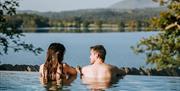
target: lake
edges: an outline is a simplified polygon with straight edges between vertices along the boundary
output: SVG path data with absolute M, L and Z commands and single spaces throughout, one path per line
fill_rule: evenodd
M 55 42 L 60 42 L 64 44 L 66 48 L 66 50 L 64 62 L 65 62 L 75 67 L 78 65 L 83 66 L 89 64 L 89 47 L 93 45 L 100 44 L 104 45 L 107 51 L 106 62 L 115 65 L 119 67 L 139 67 L 145 65 L 145 55 L 135 55 L 130 47 L 136 44 L 141 38 L 145 38 L 149 36 L 156 35 L 158 32 L 135 32 L 133 33 L 130 32 L 126 33 L 25 33 L 26 36 L 21 39 L 27 42 L 31 43 L 38 47 L 42 47 L 45 51 L 41 54 L 37 56 L 29 52 L 24 51 L 18 52 L 20 53 L 15 53 L 10 50 L 8 55 L 4 55 L 0 57 L 1 63 L 6 64 L 35 64 L 39 65 L 44 63 L 45 58 L 47 49 L 50 43 Z M 128 75 L 121 79 L 111 84 L 108 84 L 108 88 L 103 88 L 107 91 L 180 91 L 180 77 L 155 76 L 136 76 Z M 28 72 L 6 71 L 0 71 L 0 91 L 46 91 L 46 87 L 40 84 L 38 72 Z M 76 91 L 86 91 L 93 90 L 93 87 L 103 87 L 103 84 L 93 85 L 83 83 L 82 78 L 81 80 L 78 73 L 78 76 L 73 82 L 68 85 L 63 85 L 59 90 L 71 91 L 69 90 Z
M 180 77 L 175 77 L 157 76 L 136 76 L 128 75 L 121 79 L 119 80 L 115 83 L 109 85 L 108 88 L 103 88 L 104 90 L 109 91 L 180 91 L 180 85 L 179 87 L 180 81 Z M 7 71 L 0 71 L 0 91 L 47 91 L 45 86 L 44 88 L 44 86 L 40 84 L 38 72 L 25 72 Z M 82 91 L 94 91 L 93 88 L 94 90 L 93 86 L 85 84 L 83 82 L 78 76 L 73 82 L 68 85 L 65 85 L 60 88 L 59 91 Z M 98 88 L 102 87 L 104 85 L 98 85 Z
M 12 52 L 12 50 L 9 51 L 8 55 L 4 55 L 0 57 L 0 60 L 2 64 L 35 64 L 39 65 L 43 63 L 44 63 L 47 49 L 50 43 L 55 42 L 60 42 L 65 45 L 66 49 L 65 57 L 64 62 L 65 62 L 74 66 L 80 65 L 81 66 L 89 64 L 89 54 L 90 56 L 89 50 L 90 46 L 92 46 L 98 44 L 103 44 L 107 51 L 106 62 L 120 67 L 124 66 L 127 67 L 137 67 L 144 66 L 145 64 L 145 55 L 135 55 L 130 47 L 136 44 L 140 39 L 144 37 L 145 38 L 152 35 L 156 35 L 158 33 L 156 32 L 127 32 L 119 33 L 115 32 L 117 33 L 25 33 L 26 36 L 21 38 L 28 43 L 31 43 L 38 47 L 40 47 L 44 49 L 44 50 L 41 55 L 36 56 L 30 52 L 24 51 L 17 53 Z

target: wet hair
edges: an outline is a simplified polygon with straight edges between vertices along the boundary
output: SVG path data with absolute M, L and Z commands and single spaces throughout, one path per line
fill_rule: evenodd
M 57 80 L 56 77 L 56 75 L 58 67 L 59 67 L 59 68 L 61 72 L 59 73 L 61 78 L 61 74 L 63 74 L 63 66 L 62 62 L 64 57 L 65 49 L 64 45 L 60 43 L 51 43 L 49 47 L 48 48 L 46 57 L 46 61 L 44 65 L 44 69 L 42 70 L 45 72 L 43 72 L 45 76 L 45 79 L 47 79 L 47 81 L 52 80 Z
M 98 56 L 103 60 L 105 60 L 106 52 L 106 51 L 103 45 L 94 45 L 96 46 L 91 46 L 90 49 L 98 53 Z

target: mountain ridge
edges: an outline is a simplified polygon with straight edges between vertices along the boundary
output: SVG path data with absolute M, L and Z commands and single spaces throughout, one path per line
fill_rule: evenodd
M 122 0 L 124 1 L 120 1 L 114 4 L 109 6 L 109 8 L 114 9 L 136 9 L 151 8 L 155 8 L 160 7 L 159 3 L 155 2 L 152 0 Z

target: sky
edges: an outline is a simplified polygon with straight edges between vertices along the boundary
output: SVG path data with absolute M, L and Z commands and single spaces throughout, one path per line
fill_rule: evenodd
M 102 8 L 106 8 L 113 4 L 123 0 L 19 0 L 20 7 L 16 9 L 21 10 L 33 10 L 42 12 L 53 11 L 57 12 L 64 11 L 74 10 L 83 9 L 87 9 Z

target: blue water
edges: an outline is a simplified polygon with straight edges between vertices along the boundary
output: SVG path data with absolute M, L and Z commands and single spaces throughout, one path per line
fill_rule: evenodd
M 121 79 L 116 82 L 117 83 L 110 84 L 110 86 L 106 88 L 104 88 L 104 90 L 109 91 L 180 91 L 180 77 L 175 77 L 157 76 L 138 76 L 128 75 Z M 46 91 L 46 88 L 42 85 L 41 85 L 39 80 L 39 76 L 38 72 L 20 72 L 0 71 L 0 91 Z M 64 91 L 89 91 L 93 89 L 93 86 L 85 84 L 83 84 L 83 81 L 78 77 L 69 85 L 62 86 L 60 90 L 59 91 L 63 90 Z M 99 87 L 101 87 L 100 84 Z
M 46 54 L 46 51 L 50 43 L 55 42 L 60 42 L 64 44 L 67 50 L 65 54 L 65 57 L 64 62 L 65 62 L 74 66 L 80 65 L 81 66 L 89 64 L 89 47 L 93 45 L 100 44 L 104 45 L 107 51 L 106 62 L 120 67 L 124 66 L 129 67 L 137 67 L 144 66 L 145 64 L 145 55 L 135 55 L 131 49 L 130 47 L 136 44 L 140 39 L 144 37 L 145 38 L 149 36 L 157 34 L 157 32 L 136 32 L 132 33 L 25 33 L 26 36 L 21 39 L 27 42 L 27 43 L 31 43 L 38 47 L 42 47 L 45 51 L 41 54 L 37 56 L 29 52 L 25 51 L 19 52 L 20 53 L 15 53 L 11 51 L 9 51 L 8 55 L 6 55 L 0 56 L 0 60 L 2 64 L 8 64 L 6 63 L 13 64 L 35 64 L 39 65 L 43 63 L 44 63 L 45 58 Z
M 24 38 L 21 39 L 29 43 L 33 43 L 36 46 L 41 47 L 45 50 L 41 55 L 36 56 L 29 52 L 24 51 L 17 53 L 15 53 L 10 50 L 8 55 L 0 56 L 0 60 L 3 65 L 7 63 L 12 64 L 36 64 L 40 65 L 40 64 L 44 63 L 45 58 L 47 49 L 50 43 L 55 42 L 60 42 L 64 44 L 67 50 L 65 54 L 65 58 L 64 61 L 71 65 L 75 67 L 78 65 L 83 66 L 89 64 L 89 47 L 93 45 L 99 44 L 103 44 L 107 50 L 107 54 L 105 62 L 115 65 L 119 67 L 125 66 L 128 67 L 139 67 L 145 65 L 145 55 L 135 55 L 130 47 L 136 44 L 141 38 L 146 37 L 157 34 L 157 32 L 137 32 L 133 33 L 26 33 Z M 137 76 L 127 75 L 122 79 L 118 80 L 114 83 L 110 84 L 104 89 L 107 91 L 180 91 L 180 77 L 152 76 Z M 39 78 L 39 72 L 24 72 L 0 71 L 0 91 L 46 91 L 46 88 L 40 83 Z M 94 86 L 105 87 L 101 84 L 89 85 L 83 83 L 78 74 L 78 76 L 73 82 L 68 85 L 64 85 L 58 90 L 73 91 L 88 91 L 94 89 Z

